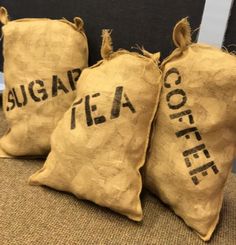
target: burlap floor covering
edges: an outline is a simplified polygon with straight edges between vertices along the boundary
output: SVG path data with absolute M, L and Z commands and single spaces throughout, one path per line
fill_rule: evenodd
M 27 182 L 29 176 L 36 171 L 41 168 L 43 164 L 43 160 L 18 160 L 0 159 L 0 245 L 25 244 L 102 244 L 157 244 L 165 245 L 178 244 L 192 244 L 196 245 L 205 244 L 172 212 L 155 197 L 145 190 L 142 194 L 141 198 L 144 212 L 144 220 L 140 223 L 133 222 L 124 217 L 109 210 L 95 205 L 90 202 L 78 200 L 73 196 L 68 194 L 55 191 L 45 187 L 37 187 L 29 186 Z M 220 218 L 220 222 L 211 240 L 210 245 L 217 244 L 232 245 L 236 244 L 236 175 L 232 174 L 228 181 L 225 192 L 225 198 Z M 6 127 L 2 112 L 0 112 L 0 133 L 1 135 Z

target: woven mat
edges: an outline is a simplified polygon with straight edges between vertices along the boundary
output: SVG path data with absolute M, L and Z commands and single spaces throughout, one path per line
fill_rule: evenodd
M 197 245 L 204 244 L 193 231 L 188 228 L 180 219 L 154 196 L 144 189 L 141 198 L 144 211 L 144 220 L 140 223 L 133 222 L 124 217 L 109 210 L 98 206 L 90 202 L 79 200 L 72 195 L 56 191 L 45 187 L 30 186 L 26 183 L 29 176 L 42 167 L 44 161 L 34 160 L 18 160 L 0 159 L 0 244 L 5 245 L 20 244 L 18 245 L 31 244 L 70 244 L 135 244 L 139 245 L 146 244 L 159 244 L 163 245 L 182 244 Z M 232 245 L 236 244 L 236 175 L 231 174 L 225 192 L 225 198 L 221 214 L 220 222 L 209 244 Z M 7 126 L 0 111 L 0 135 Z

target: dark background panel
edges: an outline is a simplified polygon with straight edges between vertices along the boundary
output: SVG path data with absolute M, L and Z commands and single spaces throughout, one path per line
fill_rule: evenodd
M 100 59 L 101 29 L 106 28 L 113 29 L 113 41 L 115 49 L 122 48 L 129 49 L 136 44 L 142 45 L 151 52 L 162 51 L 162 57 L 166 57 L 173 48 L 171 37 L 173 27 L 178 20 L 188 15 L 193 29 L 199 27 L 204 6 L 205 0 L 192 1 L 192 0 L 137 0 L 57 0 L 0 0 L 0 5 L 6 7 L 12 20 L 20 18 L 30 17 L 34 18 L 38 17 L 59 18 L 65 17 L 71 21 L 75 15 L 82 17 L 85 23 L 86 32 L 89 40 L 90 54 L 90 64 L 93 64 Z M 2 55 L 0 58 L 0 69 L 2 69 Z M 0 46 L 2 50 L 2 42 Z
M 226 33 L 224 42 L 224 46 L 231 52 L 236 50 L 236 1 L 234 1 L 234 3 L 232 7 L 231 14 L 230 19 L 229 17 L 228 27 Z

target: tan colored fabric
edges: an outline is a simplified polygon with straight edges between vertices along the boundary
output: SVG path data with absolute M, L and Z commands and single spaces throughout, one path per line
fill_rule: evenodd
M 160 71 L 156 61 L 149 57 L 125 51 L 112 52 L 110 34 L 107 30 L 103 32 L 102 56 L 106 58 L 94 66 L 83 71 L 77 87 L 77 97 L 72 106 L 65 114 L 63 118 L 59 123 L 51 138 L 52 149 L 43 168 L 30 177 L 30 184 L 49 186 L 58 190 L 71 192 L 79 198 L 90 200 L 102 206 L 108 207 L 139 222 L 142 218 L 142 210 L 139 196 L 142 188 L 142 183 L 139 169 L 144 164 L 150 129 L 158 101 L 160 86 Z
M 9 159 L 0 159 L 0 231 L 1 245 L 33 245 L 31 244 L 43 245 L 47 244 L 54 245 L 77 245 L 95 245 L 99 244 L 106 245 L 138 245 L 173 245 L 205 245 L 181 220 L 155 197 L 144 189 L 141 195 L 142 206 L 145 217 L 143 222 L 134 222 L 105 208 L 102 208 L 88 201 L 82 201 L 66 193 L 62 193 L 49 188 L 40 188 L 27 185 L 27 178 L 43 166 L 43 161 L 35 160 Z M 225 196 L 221 213 L 221 221 L 208 245 L 231 245 L 235 244 L 236 232 L 236 175 L 232 173 L 228 180 L 225 191 Z M 5 130 L 7 125 L 0 108 L 0 136 Z
M 0 20 L 4 25 L 2 29 L 4 38 L 3 52 L 4 56 L 4 76 L 6 84 L 3 96 L 3 107 L 5 115 L 9 125 L 9 129 L 0 141 L 0 157 L 21 156 L 27 156 L 44 155 L 48 153 L 50 149 L 50 136 L 57 123 L 64 113 L 69 108 L 75 97 L 76 82 L 83 68 L 87 67 L 88 63 L 88 51 L 87 40 L 83 30 L 83 21 L 77 16 L 74 24 L 66 20 L 34 19 L 21 19 L 14 21 L 9 21 L 7 17 L 7 11 L 2 6 L 0 13 Z
M 232 165 L 235 154 L 236 132 L 236 58 L 231 55 L 213 47 L 206 45 L 189 43 L 190 29 L 187 20 L 183 19 L 176 26 L 173 35 L 177 49 L 162 63 L 163 75 L 163 88 L 156 120 L 151 150 L 145 169 L 145 185 L 173 209 L 177 215 L 184 219 L 187 225 L 194 229 L 203 240 L 209 240 L 218 222 L 223 198 L 223 189 Z

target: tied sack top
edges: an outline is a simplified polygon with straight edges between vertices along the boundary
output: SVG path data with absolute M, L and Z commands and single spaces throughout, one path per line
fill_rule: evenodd
M 151 125 L 156 109 L 159 97 L 161 73 L 158 66 L 159 53 L 153 55 L 147 52 L 143 55 L 122 50 L 113 53 L 111 42 L 110 31 L 104 30 L 102 47 L 101 52 L 103 59 L 92 67 L 85 69 L 82 73 L 78 83 L 76 99 L 56 128 L 51 137 L 52 148 L 43 168 L 30 177 L 30 185 L 46 185 L 58 190 L 70 192 L 82 199 L 86 199 L 116 211 L 136 221 L 140 221 L 143 215 L 139 196 L 142 188 L 142 180 L 139 170 L 144 164 Z
M 175 27 L 173 33 L 173 39 L 177 48 L 161 65 L 163 73 L 163 87 L 153 135 L 152 145 L 145 169 L 145 185 L 174 210 L 176 214 L 182 218 L 188 226 L 195 230 L 204 241 L 209 240 L 219 220 L 219 215 L 222 204 L 224 186 L 232 167 L 232 163 L 235 156 L 236 134 L 236 60 L 234 56 L 208 45 L 191 43 L 190 28 L 187 19 L 182 19 Z
M 76 83 L 80 75 L 82 69 L 88 66 L 88 50 L 87 39 L 83 29 L 83 21 L 78 16 L 74 20 L 74 24 L 64 19 L 60 20 L 42 19 L 21 19 L 10 22 L 6 8 L 0 7 L 0 20 L 3 25 L 2 31 L 4 39 L 3 48 L 5 89 L 3 93 L 3 109 L 9 128 L 4 136 L 0 139 L 0 157 L 37 156 L 46 155 L 50 149 L 50 136 L 53 130 L 64 113 L 68 109 L 75 97 Z

